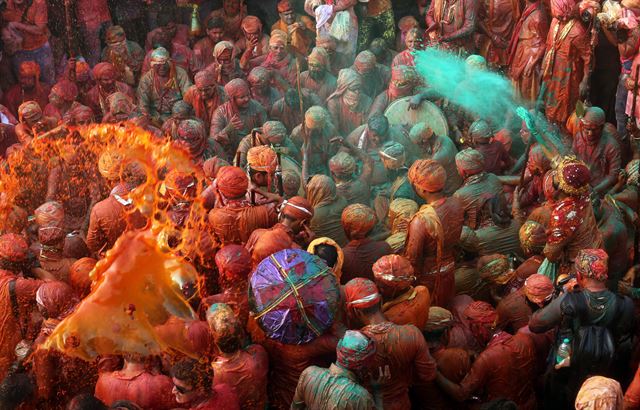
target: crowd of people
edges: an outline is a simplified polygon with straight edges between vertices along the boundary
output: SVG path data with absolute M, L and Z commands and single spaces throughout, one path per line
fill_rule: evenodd
M 640 169 L 639 132 L 640 5 L 633 0 L 482 0 L 283 0 L 277 1 L 185 0 L 0 0 L 0 156 L 0 409 L 479 409 L 640 409 L 640 329 L 635 326 L 640 297 L 638 230 Z M 286 249 L 302 249 L 327 265 L 339 294 L 329 329 L 299 343 L 283 343 L 266 335 L 249 281 L 261 262 Z M 144 329 L 107 317 L 92 318 L 98 331 L 91 343 L 73 336 L 56 345 L 49 340 L 73 317 L 95 304 L 114 305 L 133 320 L 145 304 L 170 307 L 176 300 L 136 298 L 134 285 L 112 271 L 137 275 L 122 258 L 133 237 L 154 238 L 160 249 L 196 271 L 198 283 L 173 283 L 195 319 L 155 314 Z M 487 119 L 464 102 L 442 96 L 433 82 L 446 76 L 420 59 L 425 49 L 443 50 L 464 68 L 466 75 L 456 86 L 491 107 L 493 92 L 474 82 L 480 72 L 504 76 L 519 106 Z M 282 320 L 305 324 L 312 309 L 299 294 L 313 281 L 297 284 L 285 277 L 296 302 Z M 185 346 L 154 353 L 120 346 Z M 133 339 L 130 344 L 108 338 L 115 333 Z M 146 289 L 164 289 L 160 283 L 146 283 Z M 81 345 L 87 357 L 72 353 Z

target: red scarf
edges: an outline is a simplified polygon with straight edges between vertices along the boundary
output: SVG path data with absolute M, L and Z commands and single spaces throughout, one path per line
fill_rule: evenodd
M 510 66 L 514 58 L 518 42 L 520 32 L 525 21 L 534 11 L 538 10 L 540 6 L 540 2 L 536 1 L 527 7 L 523 13 L 521 17 L 516 24 L 512 33 L 512 37 L 509 44 L 508 51 L 508 58 L 507 65 Z

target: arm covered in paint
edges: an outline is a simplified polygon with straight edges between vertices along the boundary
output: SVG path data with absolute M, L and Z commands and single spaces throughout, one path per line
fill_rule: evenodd
M 566 294 L 562 294 L 561 296 L 553 300 L 550 304 L 534 313 L 529 322 L 529 328 L 532 333 L 544 333 L 560 324 L 562 319 L 562 313 L 561 306 Z

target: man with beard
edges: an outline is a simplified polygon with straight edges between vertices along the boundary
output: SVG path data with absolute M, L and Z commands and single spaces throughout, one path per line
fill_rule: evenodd
M 342 69 L 338 77 L 336 90 L 327 100 L 327 108 L 331 115 L 332 119 L 338 130 L 343 135 L 347 135 L 360 125 L 365 122 L 368 117 L 372 102 L 371 98 L 363 92 L 364 85 L 362 77 L 353 69 Z
M 251 97 L 265 108 L 272 107 L 274 103 L 282 97 L 282 95 L 278 90 L 278 89 L 272 86 L 272 73 L 269 69 L 259 66 L 252 69 L 247 78 L 249 84 L 251 89 Z
M 151 57 L 151 70 L 142 76 L 137 91 L 138 99 L 140 110 L 154 122 L 159 124 L 169 118 L 171 114 L 173 105 L 176 101 L 181 100 L 191 85 L 187 72 L 182 68 L 177 66 L 172 62 L 168 51 L 161 47 L 153 51 Z
M 145 54 L 143 49 L 136 43 L 127 39 L 123 28 L 119 26 L 111 26 L 106 33 L 106 38 L 107 46 L 103 49 L 101 60 L 112 64 L 116 68 L 117 76 L 117 80 L 125 83 L 133 87 L 140 75 Z
M 337 86 L 337 81 L 330 71 L 330 60 L 328 55 L 324 48 L 314 47 L 308 58 L 308 70 L 301 73 L 300 78 L 301 86 L 314 92 L 324 101 L 334 92 Z
M 206 37 L 203 38 L 196 43 L 193 48 L 193 67 L 195 73 L 206 68 L 215 61 L 214 52 L 215 45 L 224 40 L 230 40 L 224 28 L 224 20 L 219 17 L 214 17 L 209 19 L 206 25 Z
M 118 74 L 115 66 L 108 62 L 103 62 L 95 66 L 93 70 L 93 75 L 96 81 L 96 85 L 89 90 L 86 97 L 86 102 L 95 114 L 98 121 L 109 111 L 108 100 L 109 96 L 118 92 L 126 95 L 132 100 L 136 99 L 133 89 L 127 84 L 116 79 Z
M 411 104 L 417 106 L 423 98 L 421 94 L 416 94 L 420 85 L 420 79 L 414 67 L 402 66 L 396 66 L 392 68 L 391 79 L 388 88 L 375 97 L 370 109 L 370 115 L 379 114 L 383 114 L 391 103 L 403 97 L 414 96 Z
M 245 70 L 259 64 L 253 61 L 264 56 L 269 52 L 269 36 L 263 33 L 263 26 L 261 21 L 255 16 L 247 16 L 242 21 L 242 37 L 235 42 L 235 48 L 240 51 L 241 55 L 240 60 L 240 66 Z
M 276 23 L 272 25 L 271 31 L 280 30 L 287 34 L 287 41 L 295 51 L 297 53 L 303 56 L 309 55 L 309 50 L 315 39 L 316 26 L 313 20 L 306 16 L 298 15 L 293 9 L 291 2 L 288 0 L 282 0 L 278 2 L 277 8 L 280 18 Z
M 621 166 L 621 153 L 619 144 L 615 137 L 607 130 L 605 130 L 605 113 L 600 107 L 589 107 L 584 116 L 580 121 L 579 130 L 574 136 L 572 149 L 578 158 L 589 165 L 591 177 L 591 184 L 595 193 L 602 196 L 616 183 Z
M 363 83 L 363 92 L 370 97 L 373 98 L 377 97 L 388 86 L 391 75 L 389 68 L 383 65 L 377 63 L 375 55 L 370 51 L 366 50 L 361 52 L 357 55 L 352 68 L 354 70 L 361 76 Z
M 242 137 L 250 133 L 253 129 L 261 126 L 267 119 L 267 115 L 265 109 L 257 102 L 251 98 L 249 86 L 245 80 L 239 79 L 234 79 L 225 85 L 225 91 L 229 100 L 219 107 L 215 112 L 211 121 L 210 136 L 220 143 L 224 150 L 224 159 L 230 163 L 232 162 L 239 142 Z
M 215 45 L 213 53 L 214 58 L 212 63 L 206 67 L 206 70 L 212 72 L 216 82 L 221 85 L 227 83 L 233 79 L 238 78 L 244 78 L 245 75 L 241 69 L 237 60 L 234 55 L 234 44 L 228 41 L 221 41 Z
M 319 106 L 312 106 L 306 111 L 303 123 L 299 125 L 292 131 L 291 136 L 292 141 L 301 149 L 303 157 L 302 170 L 304 181 L 308 175 L 320 174 L 329 175 L 328 163 L 328 159 L 337 152 L 337 144 L 330 144 L 330 140 L 338 134 L 330 119 L 329 115 L 325 109 Z
M 66 116 L 67 112 L 79 105 L 79 104 L 76 100 L 78 96 L 78 89 L 74 83 L 63 78 L 53 86 L 49 95 L 49 104 L 44 108 L 44 115 L 54 118 L 59 122 Z
M 219 106 L 226 102 L 227 97 L 222 86 L 218 85 L 212 72 L 207 70 L 204 70 L 197 73 L 194 78 L 195 85 L 191 86 L 184 96 L 184 101 L 192 106 L 196 117 L 203 121 L 206 130 L 209 130 L 211 126 L 211 120 L 215 112 Z
M 40 83 L 40 66 L 34 61 L 25 61 L 20 64 L 18 76 L 18 83 L 9 89 L 4 96 L 4 100 L 3 104 L 14 116 L 18 117 L 18 107 L 23 103 L 27 101 L 36 101 L 40 107 L 45 107 L 48 102 L 49 87 Z

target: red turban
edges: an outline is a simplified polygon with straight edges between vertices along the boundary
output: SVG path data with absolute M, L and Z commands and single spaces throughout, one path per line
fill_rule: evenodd
M 376 57 L 370 50 L 366 50 L 359 53 L 355 59 L 354 66 L 359 73 L 366 73 L 372 70 L 376 67 Z
M 41 227 L 48 226 L 54 226 L 61 227 L 64 221 L 64 208 L 59 202 L 51 201 L 43 204 L 38 207 L 34 212 L 35 216 L 35 221 L 37 225 Z
M 427 159 L 425 160 L 418 160 L 410 167 L 408 174 L 408 178 L 413 186 L 432 193 L 441 191 L 444 188 L 447 176 L 446 171 L 436 160 Z
M 277 156 L 274 150 L 270 147 L 266 145 L 260 145 L 262 146 L 252 147 L 247 153 L 247 164 L 252 170 L 258 171 L 272 173 L 277 169 Z
M 347 308 L 362 309 L 371 307 L 379 303 L 381 299 L 381 296 L 375 283 L 368 279 L 362 278 L 354 278 L 345 284 L 343 288 L 345 295 L 345 303 Z
M 117 73 L 115 68 L 111 63 L 107 62 L 103 62 L 96 65 L 93 69 L 93 74 L 96 80 L 106 79 L 115 80 L 117 76 Z
M 45 246 L 63 245 L 66 234 L 62 228 L 54 226 L 45 226 L 39 228 L 38 233 L 38 239 L 41 244 Z
M 62 80 L 61 80 L 53 86 L 52 91 L 57 95 L 67 102 L 75 101 L 78 95 L 78 89 L 75 83 L 63 78 Z
M 547 235 L 544 226 L 534 221 L 528 220 L 521 227 L 519 231 L 519 237 L 522 248 L 528 253 L 533 254 L 537 254 L 541 253 L 547 241 Z
M 36 293 L 36 300 L 37 304 L 45 309 L 48 318 L 60 318 L 69 313 L 77 301 L 72 288 L 66 283 L 59 281 L 49 281 L 43 283 L 38 289 Z
M 581 161 L 573 157 L 565 157 L 558 166 L 556 172 L 556 176 L 559 188 L 567 194 L 577 196 L 586 193 L 589 189 L 589 185 L 591 177 L 589 168 Z
M 29 245 L 23 236 L 17 234 L 9 233 L 0 236 L 0 258 L 10 262 L 22 262 L 28 257 Z
M 229 166 L 229 163 L 223 159 L 216 156 L 204 161 L 203 166 L 203 170 L 206 177 L 211 179 L 215 179 L 220 169 L 224 166 Z
M 552 298 L 554 289 L 553 283 L 550 278 L 544 275 L 535 273 L 527 278 L 523 287 L 525 296 L 531 301 L 539 305 L 541 305 Z
M 24 77 L 35 76 L 37 81 L 40 76 L 40 67 L 38 63 L 34 61 L 25 61 L 20 64 L 19 69 L 19 75 Z
M 287 11 L 293 10 L 293 8 L 289 0 L 280 0 L 277 5 L 277 9 L 279 13 L 283 13 Z
M 353 371 L 357 371 L 366 368 L 370 361 L 375 356 L 376 350 L 376 345 L 374 341 L 365 334 L 356 330 L 347 330 L 342 338 L 338 343 L 336 351 L 337 359 L 337 363 L 344 368 Z
M 370 207 L 362 204 L 353 204 L 348 206 L 342 211 L 341 222 L 345 231 L 345 232 L 350 239 L 360 239 L 365 237 L 374 227 L 377 221 L 375 213 Z
M 297 220 L 308 220 L 312 218 L 314 214 L 314 209 L 310 202 L 306 199 L 299 196 L 295 196 L 283 202 L 280 211 L 281 214 Z
M 472 148 L 468 148 L 461 151 L 455 156 L 455 160 L 457 168 L 460 173 L 465 173 L 469 176 L 473 175 L 478 174 L 484 171 L 484 157 L 482 153 Z
M 551 6 L 551 13 L 552 17 L 559 18 L 566 17 L 570 15 L 573 11 L 573 9 L 576 3 L 572 0 L 551 0 L 550 4 Z
M 241 197 L 246 194 L 248 187 L 248 178 L 245 172 L 241 168 L 230 166 L 223 166 L 218 172 L 216 182 L 219 192 L 227 198 L 233 199 Z
M 216 253 L 215 262 L 219 272 L 220 277 L 230 281 L 247 280 L 252 268 L 251 263 L 251 256 L 249 253 L 243 246 L 235 244 L 231 244 L 225 246 Z
M 384 256 L 377 260 L 372 268 L 375 281 L 379 284 L 383 284 L 392 288 L 404 289 L 412 285 L 415 280 L 414 270 L 409 260 L 402 256 L 393 254 Z
M 243 19 L 241 23 L 241 27 L 244 32 L 251 33 L 255 33 L 261 30 L 262 28 L 262 22 L 256 16 L 248 15 Z
M 609 258 L 607 253 L 602 249 L 584 249 L 579 251 L 575 259 L 575 269 L 578 277 L 589 278 L 602 282 L 606 281 L 608 277 L 608 262 Z
M 494 324 L 497 318 L 497 313 L 495 309 L 488 303 L 483 301 L 475 301 L 470 304 L 465 308 L 464 313 L 469 322 L 481 324 Z
M 232 98 L 247 94 L 249 93 L 249 84 L 245 80 L 240 78 L 236 78 L 228 82 L 224 87 L 225 92 L 229 98 Z
M 272 228 L 274 229 L 267 230 L 259 237 L 254 246 L 252 252 L 252 261 L 254 266 L 257 266 L 260 262 L 274 253 L 282 250 L 289 249 L 295 246 L 290 236 L 284 229 L 278 228 Z
M 69 280 L 71 286 L 79 297 L 84 297 L 90 293 L 91 289 L 92 281 L 89 274 L 95 266 L 97 262 L 97 260 L 88 257 L 84 257 L 75 261 L 70 269 Z

